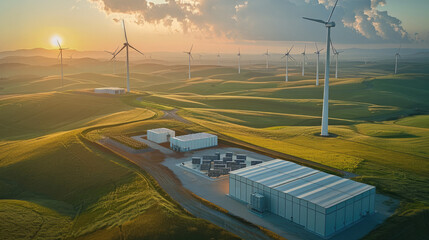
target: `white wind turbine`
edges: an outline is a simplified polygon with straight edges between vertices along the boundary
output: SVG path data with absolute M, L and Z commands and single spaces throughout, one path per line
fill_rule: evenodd
M 106 51 L 105 52 L 111 55 L 112 55 L 112 59 L 110 60 L 113 60 L 114 71 L 113 72 L 115 75 L 116 71 L 116 57 L 115 55 L 118 49 L 119 49 L 119 45 L 116 50 L 114 52 Z
M 401 57 L 400 52 L 399 54 L 401 47 L 401 45 L 395 55 L 395 75 L 397 74 L 398 66 L 398 58 Z
M 330 48 L 331 40 L 330 35 L 332 26 L 333 27 L 335 27 L 335 22 L 331 21 L 331 19 L 338 2 L 338 0 L 336 0 L 335 4 L 333 8 L 327 21 L 320 20 L 318 19 L 308 18 L 304 17 L 304 19 L 324 24 L 327 29 L 327 39 L 326 48 L 327 48 L 325 64 L 325 74 L 324 93 L 323 104 L 322 117 L 321 132 L 321 136 L 329 136 L 328 129 L 328 121 L 329 113 L 328 115 L 329 107 L 329 84 L 330 62 Z
M 61 57 L 60 58 L 61 68 L 61 86 L 62 88 L 64 84 L 63 83 L 63 50 L 67 50 L 69 48 L 62 48 L 59 41 L 57 39 L 58 48 L 59 46 L 59 51 L 60 51 L 58 56 L 57 58 Z
M 335 49 L 332 43 L 332 42 L 331 40 L 331 44 L 333 52 L 333 53 L 336 59 L 336 65 L 335 78 L 338 79 L 338 62 L 339 54 L 343 52 L 344 51 L 337 51 L 336 48 Z
M 270 55 L 269 56 L 268 48 L 265 54 L 264 52 L 264 54 L 266 58 L 266 69 L 268 69 L 269 65 L 269 60 L 268 59 Z
M 306 75 L 305 74 L 305 66 L 306 52 L 306 44 L 304 50 L 301 54 L 303 55 L 302 68 L 302 76 Z
M 189 51 L 188 52 L 184 51 L 183 53 L 188 54 L 189 63 L 188 64 L 189 69 L 188 72 L 188 78 L 191 79 L 191 57 L 193 61 L 192 51 L 193 47 L 193 43 Z
M 241 61 L 240 63 L 241 57 L 241 55 L 240 48 L 237 55 L 238 57 L 238 74 L 242 73 L 241 72 Z
M 286 72 L 285 81 L 288 82 L 288 61 L 290 57 L 294 62 L 295 60 L 290 54 L 290 53 L 293 48 L 293 46 L 287 51 L 289 52 L 286 52 L 282 58 L 282 59 L 285 58 L 286 58 Z
M 130 92 L 130 81 L 129 60 L 129 48 L 131 48 L 143 55 L 145 55 L 144 54 L 129 44 L 128 42 L 125 25 L 124 20 L 122 20 L 123 30 L 124 28 L 125 43 L 123 44 L 124 46 L 117 52 L 113 55 L 112 59 L 114 59 L 124 48 L 126 49 L 127 75 L 127 92 Z
M 316 42 L 315 44 L 316 48 L 316 52 L 315 53 L 317 56 L 316 72 L 316 86 L 319 86 L 319 62 L 320 52 L 323 51 L 323 48 L 319 50 Z

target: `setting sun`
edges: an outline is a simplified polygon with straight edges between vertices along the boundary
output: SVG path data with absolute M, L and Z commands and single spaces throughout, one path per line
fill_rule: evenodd
M 56 35 L 52 36 L 50 41 L 52 46 L 57 47 L 58 47 L 58 41 L 61 45 L 62 43 L 62 38 L 60 36 Z

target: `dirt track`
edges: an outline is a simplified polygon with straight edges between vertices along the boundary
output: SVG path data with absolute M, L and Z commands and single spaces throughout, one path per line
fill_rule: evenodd
M 183 187 L 180 181 L 171 170 L 161 164 L 164 158 L 164 155 L 158 151 L 142 154 L 137 154 L 129 153 L 119 148 L 104 142 L 99 142 L 105 147 L 111 150 L 120 156 L 128 159 L 140 167 L 153 177 L 168 194 L 184 208 L 196 217 L 205 219 L 235 234 L 244 239 L 271 239 L 258 228 L 244 223 L 229 215 L 208 207 L 203 204 L 197 199 L 187 190 Z

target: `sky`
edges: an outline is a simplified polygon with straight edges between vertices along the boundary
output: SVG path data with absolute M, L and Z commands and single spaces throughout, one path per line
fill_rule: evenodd
M 326 36 L 326 28 L 321 24 L 304 20 L 303 16 L 327 20 L 335 0 L 115 0 L 0 0 L 0 51 L 36 48 L 54 48 L 50 41 L 55 34 L 61 38 L 63 47 L 80 50 L 113 50 L 124 42 L 124 37 L 120 19 L 125 19 L 130 44 L 144 52 L 175 52 L 188 50 L 193 43 L 195 50 L 201 52 L 235 52 L 238 48 L 252 52 L 263 52 L 267 47 L 272 51 L 281 51 L 293 44 L 302 47 L 305 43 L 314 45 L 316 41 L 323 46 Z M 429 7 L 429 0 L 339 0 L 338 5 L 331 20 L 336 22 L 336 27 L 332 31 L 332 40 L 338 48 L 360 47 L 365 48 L 386 48 L 399 46 L 419 48 L 429 48 L 429 18 L 426 12 Z

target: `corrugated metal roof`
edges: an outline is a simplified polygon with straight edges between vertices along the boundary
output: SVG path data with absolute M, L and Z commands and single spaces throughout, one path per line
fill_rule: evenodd
M 187 141 L 201 139 L 209 138 L 213 137 L 217 137 L 217 136 L 212 134 L 206 133 L 194 133 L 196 134 L 192 134 L 179 136 L 173 137 L 181 141 Z
M 287 161 L 276 159 L 277 160 L 268 161 L 258 165 L 229 172 L 232 174 L 246 178 L 263 185 L 272 188 L 300 199 L 303 199 L 310 202 L 325 208 L 328 208 L 334 205 L 347 200 L 364 192 L 372 189 L 375 187 L 343 178 L 316 170 Z
M 159 128 L 155 129 L 147 130 L 158 134 L 163 133 L 167 133 L 174 132 L 173 130 L 166 128 Z

